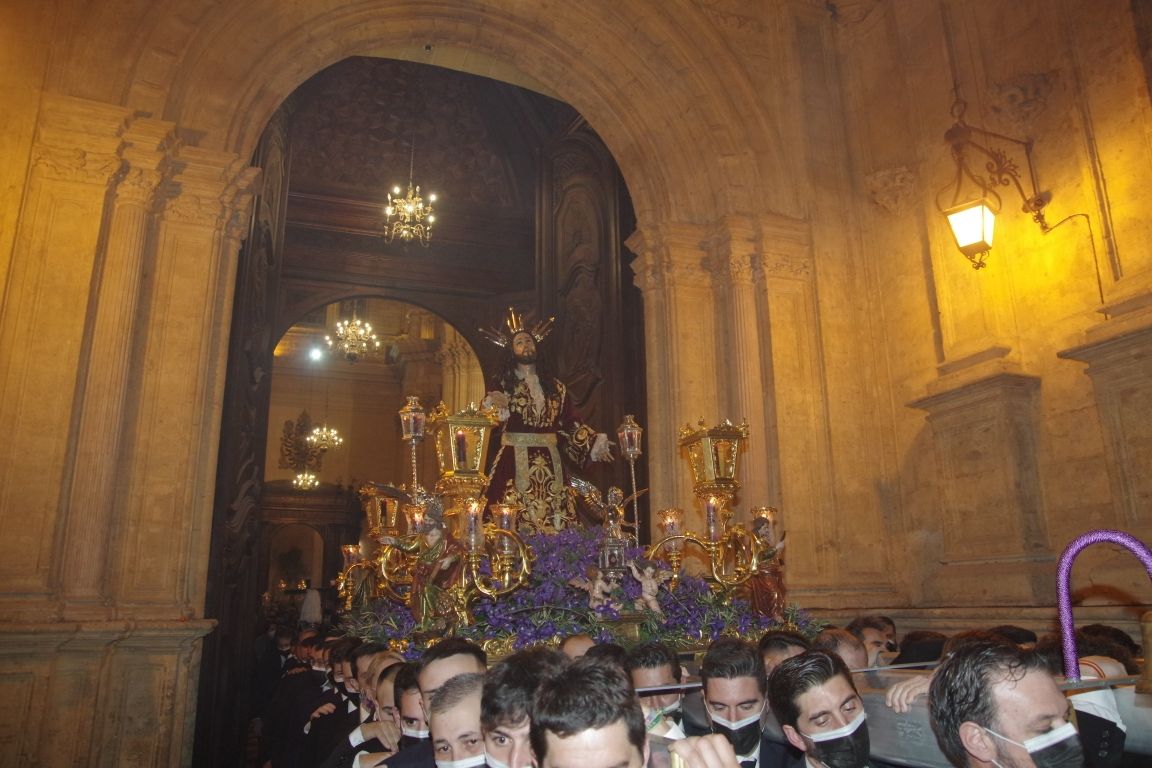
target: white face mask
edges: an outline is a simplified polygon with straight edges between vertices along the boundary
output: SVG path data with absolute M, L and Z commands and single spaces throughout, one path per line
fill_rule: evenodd
M 716 714 L 710 714 L 711 721 L 715 724 L 729 729 L 736 730 L 745 727 L 754 723 L 758 723 L 762 715 L 762 711 L 736 721 L 731 721 Z
M 499 760 L 493 756 L 487 754 L 485 763 L 491 768 L 509 768 L 511 767 Z
M 866 713 L 862 708 L 857 716 L 851 721 L 845 725 L 832 731 L 828 731 L 817 734 L 803 734 L 812 741 L 817 743 L 830 741 L 848 736 L 854 733 L 866 719 Z
M 430 730 L 426 729 L 415 729 L 406 727 L 402 727 L 401 731 L 402 735 L 415 739 L 426 740 L 430 738 Z
M 454 761 L 445 761 L 437 760 L 435 761 L 437 768 L 478 768 L 486 763 L 487 759 L 485 753 L 481 752 L 480 754 Z

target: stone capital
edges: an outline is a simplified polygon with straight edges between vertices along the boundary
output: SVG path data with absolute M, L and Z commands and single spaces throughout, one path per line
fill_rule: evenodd
M 114 153 L 96 152 L 74 147 L 68 148 L 45 145 L 35 147 L 33 159 L 34 167 L 42 176 L 55 180 L 100 185 L 109 185 L 116 176 L 121 164 L 120 158 Z
M 173 173 L 164 186 L 163 212 L 167 220 L 177 223 L 223 229 L 231 237 L 239 237 L 247 223 L 247 212 L 251 202 L 253 184 L 259 176 L 259 169 L 249 167 L 233 153 L 216 152 L 195 147 L 180 147 L 173 161 Z

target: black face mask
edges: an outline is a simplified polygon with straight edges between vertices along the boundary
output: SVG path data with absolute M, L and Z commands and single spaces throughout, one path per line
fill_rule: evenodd
M 760 713 L 740 721 L 733 722 L 711 714 L 711 728 L 713 733 L 724 735 L 732 746 L 734 751 L 738 757 L 744 757 L 752 754 L 759 746 L 762 733 Z
M 400 750 L 416 745 L 428 740 L 429 739 L 406 735 L 402 735 L 398 741 L 398 750 Z
M 983 729 L 1002 740 L 1016 745 L 1026 750 L 1037 768 L 1081 768 L 1085 765 L 1082 745 L 1074 725 L 1067 723 L 1061 727 L 1021 743 L 1008 738 L 988 728 Z
M 868 765 L 870 742 L 868 730 L 863 709 L 857 718 L 847 725 L 834 731 L 819 734 L 814 736 L 803 734 L 810 744 L 809 756 L 828 768 L 864 768 Z

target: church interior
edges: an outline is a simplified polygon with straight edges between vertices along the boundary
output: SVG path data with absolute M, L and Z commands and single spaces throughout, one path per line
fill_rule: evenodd
M 1149 0 L 767 0 L 587 0 L 398 2 L 157 0 L 0 2 L 0 420 L 10 433 L 0 472 L 0 764 L 238 765 L 261 609 L 298 579 L 326 586 L 341 571 L 341 547 L 361 537 L 360 482 L 404 482 L 411 458 L 396 414 L 410 396 L 457 411 L 482 398 L 501 353 L 480 334 L 513 305 L 557 320 L 546 344 L 586 421 L 612 436 L 627 414 L 643 425 L 641 540 L 657 538 L 657 509 L 684 507 L 690 527 L 704 524 L 677 436 L 685 424 L 747 423 L 735 520 L 772 505 L 786 528 L 788 598 L 828 622 L 879 612 L 909 629 L 952 631 L 1003 623 L 1054 630 L 1060 552 L 1085 531 L 1110 528 L 1152 542 L 1152 217 L 1152 26 Z M 1120 546 L 1087 548 L 1070 575 L 1076 623 L 1109 623 L 1139 639 L 1152 588 L 1141 562 Z M 385 206 L 413 183 L 437 200 L 428 240 L 390 237 Z M 324 338 L 348 320 L 371 323 L 380 347 L 362 360 L 331 353 Z M 317 464 L 296 463 L 290 443 L 317 425 L 339 427 L 344 440 Z M 620 459 L 589 471 L 595 485 L 628 487 L 630 466 Z M 962 243 L 947 217 L 975 198 L 977 235 Z M 413 460 L 431 477 L 437 460 L 426 450 Z

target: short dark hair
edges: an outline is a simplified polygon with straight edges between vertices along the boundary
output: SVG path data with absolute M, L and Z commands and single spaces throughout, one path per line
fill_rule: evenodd
M 841 650 L 844 646 L 856 647 L 861 651 L 867 653 L 861 640 L 851 633 L 844 629 L 834 628 L 826 628 L 817 635 L 812 644 L 812 649 L 827 651 L 843 657 Z
M 863 630 L 867 628 L 873 629 L 882 633 L 888 629 L 890 622 L 879 616 L 871 615 L 858 617 L 849 623 L 845 629 L 859 640 L 863 642 L 864 638 L 864 634 Z
M 984 728 L 1000 730 L 992 686 L 1004 681 L 1018 681 L 1031 670 L 1046 670 L 1042 656 L 1023 650 L 1004 639 L 994 638 L 967 642 L 958 647 L 943 661 L 934 674 L 929 691 L 929 708 L 932 727 L 942 752 L 956 767 L 966 764 L 966 751 L 959 733 L 961 724 L 971 721 Z
M 824 650 L 810 650 L 784 660 L 775 668 L 768 681 L 768 698 L 770 707 L 780 723 L 795 728 L 800 714 L 797 702 L 800 696 L 815 687 L 822 685 L 837 676 L 842 676 L 855 691 L 850 671 L 838 654 Z
M 395 687 L 395 681 L 399 671 L 406 666 L 406 662 L 399 662 L 381 668 L 378 673 L 374 682 L 374 686 L 379 686 L 384 681 L 390 679 Z
M 462 638 L 453 637 L 444 639 L 426 649 L 421 656 L 420 664 L 421 670 L 432 662 L 458 655 L 472 655 L 483 669 L 487 667 L 487 656 L 485 651 L 478 645 Z
M 534 694 L 544 680 L 558 673 L 567 666 L 569 660 L 565 654 L 558 650 L 542 646 L 537 646 L 516 652 L 491 668 L 484 681 L 481 714 L 481 724 L 484 731 L 490 731 L 502 725 L 517 725 L 531 716 Z
M 758 644 L 758 648 L 761 654 L 772 652 L 786 652 L 789 648 L 796 647 L 806 650 L 811 650 L 811 642 L 800 633 L 788 630 L 769 630 L 762 635 Z
M 906 634 L 902 642 L 899 655 L 893 660 L 893 664 L 929 663 L 939 660 L 942 655 L 947 636 L 939 632 L 928 630 L 918 630 Z
M 349 659 L 352 652 L 361 645 L 363 641 L 359 638 L 353 637 L 343 637 L 333 643 L 329 653 L 329 665 L 334 666 Z
M 585 658 L 594 659 L 614 664 L 624 669 L 626 664 L 627 652 L 621 645 L 616 643 L 598 643 L 589 648 L 585 654 Z
M 1134 641 L 1125 631 L 1113 626 L 1098 623 L 1082 626 L 1078 631 L 1086 635 L 1101 636 L 1109 639 L 1125 648 L 1134 656 L 1141 655 L 1141 646 Z
M 364 658 L 386 653 L 390 650 L 389 646 L 385 643 L 373 642 L 365 642 L 354 649 L 347 658 L 351 663 L 354 676 L 360 674 L 360 660 Z M 366 667 L 363 671 L 367 671 Z
M 394 686 L 394 705 L 399 709 L 402 696 L 405 693 L 412 690 L 419 690 L 417 677 L 418 665 L 413 662 L 406 662 L 396 666 L 401 668 L 397 671 Z
M 629 673 L 637 669 L 655 669 L 665 665 L 670 666 L 673 679 L 680 683 L 682 677 L 682 673 L 679 661 L 674 652 L 664 643 L 657 641 L 649 641 L 633 647 L 626 656 L 624 667 Z
M 757 681 L 761 694 L 766 693 L 765 667 L 762 655 L 757 648 L 746 641 L 734 638 L 721 638 L 712 643 L 703 657 L 700 668 L 700 677 L 706 696 L 709 679 L 730 679 L 744 677 L 754 677 Z
M 543 762 L 547 753 L 547 734 L 552 733 L 561 738 L 566 738 L 590 729 L 601 729 L 618 722 L 624 722 L 629 742 L 643 755 L 646 738 L 646 729 L 641 707 L 627 673 L 620 666 L 581 659 L 574 662 L 558 674 L 542 683 L 534 701 L 530 730 L 530 741 L 537 760 Z
M 1038 640 L 1036 633 L 1031 630 L 1015 625 L 1000 625 L 987 630 L 994 634 L 999 635 L 1012 642 L 1018 645 L 1029 643 L 1036 643 Z
M 429 703 L 430 714 L 440 714 L 454 707 L 466 698 L 473 695 L 480 695 L 484 682 L 484 673 L 465 673 L 451 678 L 447 681 L 434 692 Z

